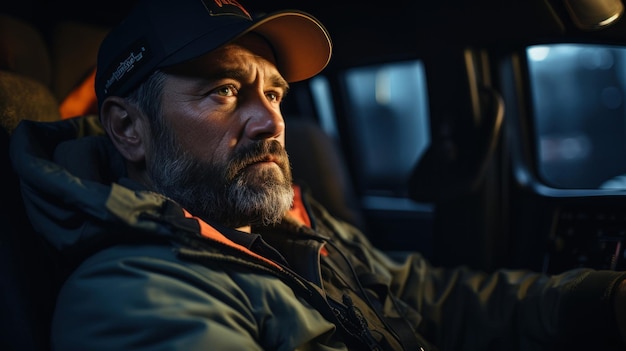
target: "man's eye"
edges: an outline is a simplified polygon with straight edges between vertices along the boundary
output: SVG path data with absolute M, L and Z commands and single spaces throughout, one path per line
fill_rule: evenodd
M 277 93 L 273 92 L 270 92 L 266 94 L 266 96 L 269 101 L 280 102 L 281 98 L 281 95 Z
M 229 86 L 224 86 L 219 88 L 215 90 L 215 93 L 220 96 L 233 96 L 235 95 L 237 91 L 235 87 L 231 85 L 227 85 Z

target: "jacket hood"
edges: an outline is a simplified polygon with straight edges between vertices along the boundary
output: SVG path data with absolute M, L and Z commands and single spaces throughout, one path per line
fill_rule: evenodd
M 125 168 L 124 161 L 105 134 L 96 115 L 73 118 L 49 123 L 43 123 L 25 120 L 18 125 L 11 137 L 10 155 L 13 166 L 20 179 L 22 196 L 27 213 L 35 230 L 43 235 L 54 248 L 61 251 L 75 249 L 83 243 L 96 239 L 101 232 L 108 231 L 126 222 L 139 228 L 155 230 L 157 225 L 153 222 L 140 220 L 139 211 L 153 211 L 159 209 L 165 201 L 164 197 L 144 191 L 135 191 L 113 184 L 125 176 Z M 138 209 L 123 218 L 109 210 L 106 205 L 115 199 L 129 208 Z

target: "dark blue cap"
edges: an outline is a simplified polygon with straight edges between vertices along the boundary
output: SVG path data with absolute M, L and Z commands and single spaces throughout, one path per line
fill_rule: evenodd
M 254 32 L 263 36 L 273 46 L 278 70 L 289 83 L 308 79 L 323 70 L 330 60 L 332 45 L 328 32 L 320 22 L 309 14 L 294 10 L 283 11 L 255 18 L 235 0 L 140 0 L 128 17 L 110 31 L 101 44 L 98 55 L 95 88 L 99 104 L 108 96 L 125 96 L 157 69 L 184 62 L 203 55 L 248 32 Z

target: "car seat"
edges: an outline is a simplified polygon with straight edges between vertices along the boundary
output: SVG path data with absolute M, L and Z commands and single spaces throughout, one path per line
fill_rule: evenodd
M 413 168 L 409 183 L 409 194 L 415 201 L 433 203 L 433 244 L 431 260 L 434 265 L 451 267 L 463 265 L 476 269 L 491 270 L 503 265 L 496 260 L 506 259 L 505 247 L 507 238 L 496 227 L 488 224 L 480 206 L 499 206 L 493 202 L 485 202 L 483 195 L 490 190 L 493 185 L 490 180 L 494 173 L 501 170 L 493 166 L 498 157 L 497 147 L 502 138 L 504 115 L 504 102 L 499 92 L 487 86 L 477 85 L 475 97 L 466 105 L 460 103 L 455 106 L 464 114 L 464 118 L 445 117 L 433 129 L 432 142 Z
M 329 212 L 365 231 L 365 224 L 360 204 L 354 191 L 343 154 L 332 138 L 321 127 L 314 119 L 300 116 L 285 116 L 286 122 L 286 137 L 285 146 L 290 158 L 294 180 L 308 187 L 316 199 L 326 207 Z

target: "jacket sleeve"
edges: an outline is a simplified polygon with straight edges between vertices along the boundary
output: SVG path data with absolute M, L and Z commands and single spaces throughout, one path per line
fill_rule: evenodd
M 103 251 L 89 259 L 71 275 L 60 292 L 53 321 L 52 332 L 53 349 L 61 351 L 82 350 L 131 350 L 135 351 L 150 350 L 262 350 L 255 340 L 259 328 L 243 291 L 230 281 L 228 275 L 216 273 L 214 281 L 224 280 L 222 284 L 205 284 L 202 275 L 187 266 L 167 257 L 172 248 L 142 248 L 142 255 L 124 253 L 123 249 L 117 248 Z
M 578 269 L 551 276 L 525 270 L 501 270 L 491 273 L 475 271 L 462 267 L 454 269 L 434 268 L 418 254 L 409 258 L 402 266 L 390 267 L 396 292 L 403 301 L 419 310 L 424 319 L 420 329 L 435 340 L 445 350 L 561 350 L 623 350 L 616 325 L 612 297 L 617 283 L 625 278 L 624 273 L 619 272 Z
M 465 267 L 450 269 L 435 267 L 418 253 L 411 254 L 404 263 L 398 263 L 373 246 L 360 231 L 346 223 L 336 220 L 319 207 L 316 212 L 320 219 L 333 228 L 339 238 L 360 248 L 360 255 L 368 258 L 369 267 L 381 275 L 386 275 L 390 283 L 391 293 L 420 314 L 421 321 L 416 322 L 418 331 L 443 350 L 465 351 L 504 350 L 625 350 L 616 323 L 613 298 L 618 283 L 626 278 L 626 273 L 622 272 L 576 269 L 552 276 L 525 270 L 501 270 L 490 273 L 472 270 Z

